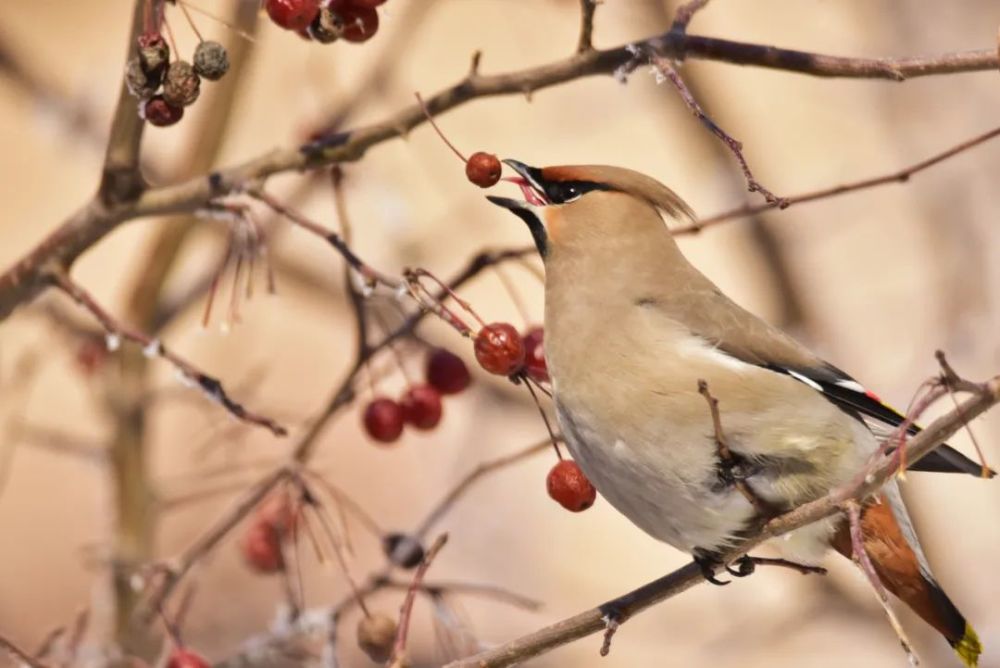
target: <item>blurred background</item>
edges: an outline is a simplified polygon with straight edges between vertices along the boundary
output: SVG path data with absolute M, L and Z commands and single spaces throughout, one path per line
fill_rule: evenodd
M 0 328 L 0 633 L 30 649 L 88 608 L 88 638 L 107 637 L 113 627 L 107 560 L 115 543 L 115 492 L 104 452 L 127 437 L 141 441 L 150 478 L 163 504 L 145 539 L 149 558 L 170 558 L 188 545 L 272 462 L 282 462 L 292 441 L 241 427 L 196 393 L 181 390 L 169 365 L 154 360 L 137 375 L 124 352 L 109 353 L 73 332 L 92 321 L 59 296 L 50 296 L 16 312 Z M 1000 229 L 996 191 L 1000 144 L 977 148 L 900 184 L 726 224 L 681 241 L 690 258 L 738 302 L 797 336 L 897 406 L 905 407 L 921 382 L 937 370 L 932 351 L 943 348 L 958 371 L 976 380 L 1000 372 Z M 463 77 L 473 50 L 482 50 L 483 73 L 511 71 L 567 57 L 576 46 L 579 6 L 577 0 L 388 0 L 378 34 L 364 45 L 309 43 L 261 18 L 252 45 L 197 13 L 199 30 L 229 44 L 240 73 L 208 86 L 180 125 L 147 130 L 142 153 L 150 180 L 159 185 L 302 141 L 315 126 L 343 113 L 345 128 L 375 122 Z M 277 267 L 278 295 L 259 294 L 241 307 L 241 322 L 225 327 L 228 279 L 208 329 L 200 326 L 204 297 L 184 302 L 183 296 L 217 265 L 226 241 L 218 224 L 177 219 L 132 221 L 82 257 L 73 275 L 115 313 L 133 323 L 185 302 L 160 333 L 164 341 L 233 388 L 235 396 L 301 431 L 321 409 L 354 355 L 352 315 L 343 297 L 341 258 L 299 229 L 276 224 L 269 249 Z M 414 666 L 441 665 L 449 645 L 502 642 L 616 596 L 687 562 L 685 555 L 652 540 L 602 502 L 575 516 L 548 499 L 543 481 L 554 457 L 547 451 L 479 482 L 437 526 L 451 535 L 428 578 L 488 583 L 544 602 L 532 613 L 483 597 L 449 596 L 459 612 L 451 620 L 419 601 L 410 645 Z M 758 179 L 781 196 L 893 171 L 991 128 L 1000 107 L 1000 80 L 995 72 L 928 77 L 904 83 L 825 79 L 691 60 L 681 70 L 705 107 L 743 146 Z M 116 100 L 132 4 L 124 0 L 5 2 L 0 23 L 1 266 L 9 266 L 86 200 L 96 187 L 109 120 Z M 727 588 L 700 586 L 627 622 L 604 660 L 593 636 L 535 660 L 533 666 L 634 666 L 799 667 L 904 665 L 905 659 L 872 594 L 851 565 L 831 556 L 829 578 L 766 569 Z M 705 217 L 750 200 L 735 162 L 687 111 L 674 92 L 639 69 L 624 86 L 609 77 L 587 78 L 532 95 L 477 100 L 438 118 L 462 151 L 486 150 L 532 164 L 605 163 L 631 167 L 661 178 Z M 528 244 L 527 231 L 465 181 L 461 165 L 426 125 L 344 167 L 344 187 L 358 254 L 387 273 L 418 265 L 448 277 L 480 249 Z M 411 529 L 446 491 L 477 464 L 544 438 L 545 428 L 524 390 L 477 372 L 472 390 L 448 400 L 440 428 L 378 448 L 363 435 L 357 410 L 346 411 L 323 432 L 313 467 L 346 492 L 385 529 Z M 834 54 L 864 56 L 933 54 L 995 45 L 1000 5 L 986 0 L 818 0 L 735 2 L 715 0 L 691 24 L 690 32 Z M 981 666 L 1000 666 L 999 486 L 970 478 L 916 474 L 904 485 L 923 543 L 939 579 L 977 629 L 986 647 Z M 235 533 L 189 576 L 196 586 L 183 626 L 185 641 L 217 661 L 234 655 L 247 638 L 268 629 L 286 595 L 280 578 L 255 574 L 240 559 Z M 503 271 L 527 306 L 522 316 L 497 272 L 487 272 L 461 292 L 487 318 L 525 325 L 542 320 L 542 291 L 534 271 L 512 264 Z M 668 28 L 672 4 L 655 0 L 605 0 L 596 12 L 595 45 L 606 48 Z M 271 179 L 267 187 L 325 224 L 336 226 L 329 182 L 291 173 Z M 304 551 L 302 569 L 306 606 L 322 606 L 346 593 L 344 578 Z M 927 666 L 957 665 L 948 645 L 906 611 L 902 618 Z M 355 525 L 352 571 L 359 578 L 382 562 L 377 542 Z M 972 425 L 991 464 L 999 461 L 1000 411 Z M 338 651 L 344 666 L 373 665 L 354 647 L 354 610 L 345 619 Z M 471 345 L 437 323 L 427 322 L 421 336 L 471 358 Z M 183 53 L 197 43 L 179 11 L 167 12 Z M 412 376 L 422 373 L 423 347 L 409 343 L 399 349 Z M 148 392 L 141 420 L 123 425 L 120 407 Z M 380 379 L 380 391 L 396 396 L 407 382 L 398 372 Z M 394 616 L 402 595 L 391 591 L 370 604 Z M 192 4 L 233 17 L 235 2 L 193 0 Z M 166 276 L 161 291 L 141 287 L 161 268 Z M 434 623 L 451 629 L 451 642 L 436 641 Z M 964 433 L 952 443 L 972 454 Z

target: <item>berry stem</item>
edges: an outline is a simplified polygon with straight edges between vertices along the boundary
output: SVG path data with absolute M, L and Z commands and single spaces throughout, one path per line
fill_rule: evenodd
M 178 3 L 182 12 L 191 28 L 195 34 L 199 42 L 203 42 L 204 40 L 201 34 L 191 16 L 185 4 L 183 3 Z
M 178 4 L 204 16 L 221 24 L 245 40 L 251 43 L 256 43 L 256 39 L 249 33 L 241 29 L 224 19 L 204 9 L 183 0 L 177 0 L 176 4 Z
M 507 273 L 499 265 L 495 265 L 493 269 L 510 298 L 519 314 L 525 327 L 531 323 L 531 321 L 524 300 Z
M 435 121 L 427 105 L 419 93 L 415 92 L 414 94 L 422 110 L 430 124 L 442 140 L 459 158 L 463 163 L 467 163 L 467 159 L 452 143 L 444 134 Z
M 406 272 L 411 276 L 417 279 L 419 285 L 419 278 L 426 277 L 433 281 L 464 310 L 470 314 L 478 322 L 481 327 L 486 326 L 485 322 L 472 307 L 471 304 L 459 296 L 452 288 L 442 281 L 429 271 L 421 268 L 417 268 Z
M 390 342 L 388 345 L 394 360 L 408 387 L 413 385 L 412 379 L 407 371 L 403 358 L 394 342 Z M 388 335 L 392 330 L 385 321 L 383 314 L 374 308 L 371 312 L 374 316 L 384 335 Z
M 559 460 L 563 461 L 563 456 L 558 446 L 558 442 L 547 415 L 544 410 L 532 385 L 533 381 L 528 377 L 522 373 L 520 376 L 529 392 L 542 418 L 550 437 L 552 445 Z
M 175 61 L 180 59 L 179 57 L 179 53 L 172 28 L 166 18 L 165 14 L 161 14 L 162 25 L 165 27 L 170 45 L 172 50 L 172 55 Z

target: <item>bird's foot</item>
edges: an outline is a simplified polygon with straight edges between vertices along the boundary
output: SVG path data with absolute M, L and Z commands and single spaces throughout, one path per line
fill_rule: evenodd
M 730 584 L 730 580 L 721 580 L 716 577 L 716 572 L 719 568 L 724 566 L 724 564 L 717 554 L 704 552 L 700 552 L 693 555 L 693 560 L 698 565 L 705 580 L 712 584 L 719 586 L 724 586 Z

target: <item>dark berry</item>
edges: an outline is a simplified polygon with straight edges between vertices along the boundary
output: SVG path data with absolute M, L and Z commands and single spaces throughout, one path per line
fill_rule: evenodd
M 138 50 L 138 55 L 142 67 L 146 74 L 152 76 L 157 76 L 161 75 L 169 62 L 170 50 L 167 43 L 159 33 L 144 33 L 137 38 Z
M 282 571 L 285 564 L 281 546 L 281 537 L 275 527 L 266 522 L 253 521 L 248 527 L 240 542 L 240 550 L 244 559 L 251 568 L 260 573 L 270 574 Z
M 404 422 L 403 408 L 396 402 L 389 398 L 381 397 L 371 401 L 365 409 L 363 416 L 363 421 L 365 429 L 371 438 L 381 443 L 391 443 L 397 440 L 402 433 Z
M 167 664 L 167 668 L 210 668 L 211 664 L 197 653 L 181 648 L 175 648 L 170 655 Z
M 184 61 L 178 60 L 168 66 L 163 83 L 163 98 L 172 105 L 180 107 L 191 105 L 196 101 L 200 93 L 200 79 L 191 64 Z
M 426 374 L 427 382 L 442 394 L 446 395 L 459 393 L 468 387 L 471 381 L 471 377 L 467 367 L 461 358 L 447 350 L 442 348 L 437 348 L 432 351 L 428 359 Z
M 475 355 L 479 363 L 486 371 L 498 375 L 508 376 L 520 369 L 525 359 L 525 347 L 523 341 L 515 328 L 508 323 L 492 323 L 483 327 L 477 335 L 474 344 Z
M 297 31 L 306 29 L 312 22 L 319 11 L 320 0 L 265 0 L 265 8 L 272 21 L 284 29 Z
M 155 126 L 163 127 L 172 125 L 180 121 L 184 113 L 183 107 L 171 105 L 160 94 L 150 99 L 145 101 L 140 104 L 140 116 Z
M 482 188 L 490 187 L 496 184 L 499 180 L 501 176 L 502 166 L 497 156 L 484 152 L 480 151 L 471 155 L 466 162 L 466 175 L 468 180 L 474 184 Z
M 580 512 L 592 506 L 596 498 L 596 490 L 576 463 L 571 460 L 562 460 L 551 469 L 546 480 L 547 489 L 549 496 L 565 508 L 573 512 Z
M 329 7 L 331 11 L 339 16 L 343 24 L 343 37 L 346 41 L 358 43 L 366 41 L 372 37 L 377 32 L 379 25 L 378 13 L 373 9 L 360 6 L 350 0 L 331 0 Z
M 321 43 L 326 44 L 331 43 L 341 38 L 344 32 L 344 25 L 343 20 L 340 15 L 333 12 L 327 7 L 323 7 L 308 28 L 308 33 L 312 38 Z
M 383 613 L 376 612 L 370 615 L 362 616 L 358 623 L 357 630 L 357 641 L 359 646 L 373 662 L 384 664 L 391 657 L 397 633 L 397 625 L 394 619 Z
M 133 96 L 140 100 L 145 100 L 151 98 L 156 92 L 160 84 L 160 77 L 155 73 L 148 74 L 143 68 L 138 57 L 134 57 L 127 62 L 125 76 L 125 81 L 129 91 Z
M 524 367 L 527 374 L 531 379 L 541 383 L 548 383 L 550 379 L 544 354 L 544 327 L 536 326 L 528 329 L 523 336 L 525 351 L 525 358 Z
M 394 565 L 410 570 L 420 564 L 424 557 L 424 550 L 420 542 L 410 535 L 399 533 L 390 533 L 384 537 L 382 545 L 384 553 Z
M 420 430 L 430 430 L 437 426 L 441 419 L 443 410 L 440 392 L 431 385 L 426 385 L 417 385 L 409 388 L 400 400 L 405 422 Z
M 199 76 L 212 81 L 216 81 L 220 79 L 227 73 L 229 66 L 228 53 L 223 45 L 214 41 L 202 41 L 196 48 L 193 59 L 194 70 Z

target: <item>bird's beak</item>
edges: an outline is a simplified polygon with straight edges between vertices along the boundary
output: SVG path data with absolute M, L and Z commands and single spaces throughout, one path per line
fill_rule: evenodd
M 542 219 L 540 209 L 548 204 L 544 196 L 544 192 L 539 183 L 541 171 L 514 160 L 504 160 L 503 162 L 512 168 L 520 177 L 505 179 L 513 182 L 520 187 L 525 197 L 523 200 L 488 195 L 487 199 L 493 204 L 507 209 L 523 220 L 527 225 L 534 239 L 536 246 L 543 257 L 547 255 L 548 247 L 547 234 Z

